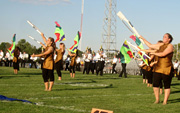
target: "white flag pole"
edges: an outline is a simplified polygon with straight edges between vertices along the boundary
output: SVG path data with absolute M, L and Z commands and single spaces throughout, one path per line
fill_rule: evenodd
M 82 40 L 82 31 L 83 19 L 84 7 L 84 0 L 82 0 L 82 4 L 81 15 L 81 23 L 80 28 L 81 36 L 80 43 L 79 47 L 80 45 L 80 50 L 82 50 L 81 46 L 82 48 L 82 42 L 81 44 Z

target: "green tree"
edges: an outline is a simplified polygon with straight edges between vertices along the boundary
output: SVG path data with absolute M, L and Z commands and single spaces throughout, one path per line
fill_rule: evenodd
M 10 43 L 6 42 L 2 42 L 0 45 L 0 50 L 3 50 L 3 52 L 6 52 L 7 50 L 11 45 Z
M 21 50 L 21 52 L 25 52 L 31 55 L 31 54 L 35 53 L 33 54 L 37 54 L 41 53 L 41 50 L 37 49 L 36 46 L 31 45 L 28 41 L 27 43 L 25 39 L 20 39 L 22 40 L 19 40 L 17 45 Z

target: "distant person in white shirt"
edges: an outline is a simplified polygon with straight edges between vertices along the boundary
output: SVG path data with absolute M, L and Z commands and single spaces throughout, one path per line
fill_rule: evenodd
M 66 66 L 65 71 L 68 70 L 69 71 L 70 58 L 70 56 L 68 54 L 67 57 L 65 61 Z
M 112 62 L 113 67 L 112 65 L 112 74 L 115 72 L 117 75 L 117 70 L 116 72 L 115 68 L 117 64 L 118 58 L 117 60 L 116 56 L 115 54 Z
M 97 60 L 96 59 L 95 52 L 92 52 L 92 57 L 91 70 L 92 74 L 94 74 L 94 70 L 96 69 L 96 62 Z
M 96 57 L 98 61 L 97 63 L 96 72 L 97 77 L 100 71 L 100 75 L 103 76 L 103 71 L 105 62 L 105 58 L 107 58 L 107 56 L 104 52 L 103 48 L 100 48 L 100 52 L 96 54 Z
M 179 63 L 177 59 L 174 64 L 174 75 L 175 73 L 177 77 L 178 75 L 178 73 Z
M 3 60 L 4 54 L 2 50 L 0 50 L 0 66 L 2 66 L 2 62 Z
M 37 69 L 36 63 L 37 59 L 37 57 L 30 57 L 31 61 L 31 64 L 30 68 L 34 67 L 33 66 L 33 64 L 36 69 Z
M 86 63 L 87 68 L 86 66 L 87 69 L 86 74 L 89 74 L 89 72 L 91 68 L 92 67 L 90 67 L 92 62 L 92 58 L 91 49 L 88 49 L 88 52 L 86 60 L 87 65 Z
M 9 67 L 10 54 L 7 50 L 6 52 L 5 59 L 5 66 Z
M 81 60 L 79 56 L 77 56 L 76 63 L 76 70 L 79 71 L 80 71 L 80 62 Z
M 85 74 L 85 71 L 87 74 L 87 64 L 86 60 L 88 57 L 88 49 L 87 47 L 86 52 L 83 53 L 85 54 L 82 54 L 84 62 L 83 74 Z
M 28 54 L 25 53 L 27 52 L 23 52 L 23 54 L 21 54 L 21 67 L 24 67 L 25 69 L 25 64 L 28 58 Z

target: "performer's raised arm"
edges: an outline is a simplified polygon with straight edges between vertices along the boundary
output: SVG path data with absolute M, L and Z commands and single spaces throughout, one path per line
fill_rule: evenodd
M 46 47 L 41 41 L 40 43 L 45 50 Z
M 43 33 L 41 33 L 41 35 L 43 39 L 43 40 L 47 46 L 47 41 Z
M 144 37 L 140 36 L 139 38 L 143 40 L 146 45 L 150 48 L 157 50 L 159 49 L 161 45 L 164 45 L 162 43 L 152 44 L 145 39 Z

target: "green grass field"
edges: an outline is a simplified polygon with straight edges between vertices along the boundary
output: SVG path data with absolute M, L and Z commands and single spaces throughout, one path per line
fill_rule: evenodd
M 76 77 L 71 79 L 68 71 L 62 71 L 62 81 L 58 81 L 56 71 L 55 72 L 55 83 L 52 91 L 48 92 L 44 91 L 44 86 L 40 68 L 38 69 L 20 68 L 18 75 L 13 75 L 13 68 L 5 67 L 0 67 L 0 95 L 6 96 L 10 98 L 24 99 L 32 102 L 37 103 L 37 105 L 33 104 L 25 103 L 18 101 L 12 101 L 14 102 L 6 101 L 0 101 L 0 112 L 3 113 L 54 113 L 54 112 L 61 113 L 90 113 L 92 108 L 96 108 L 110 110 L 114 111 L 114 113 L 180 113 L 180 82 L 174 77 L 172 83 L 171 89 L 172 88 L 170 97 L 167 105 L 162 105 L 164 95 L 160 96 L 161 100 L 161 104 L 152 104 L 155 100 L 152 88 L 148 87 L 144 84 L 142 84 L 142 76 L 128 75 L 128 78 L 119 78 L 118 75 L 105 74 L 104 76 L 98 76 L 90 74 L 88 75 L 84 75 L 80 72 L 76 72 Z

